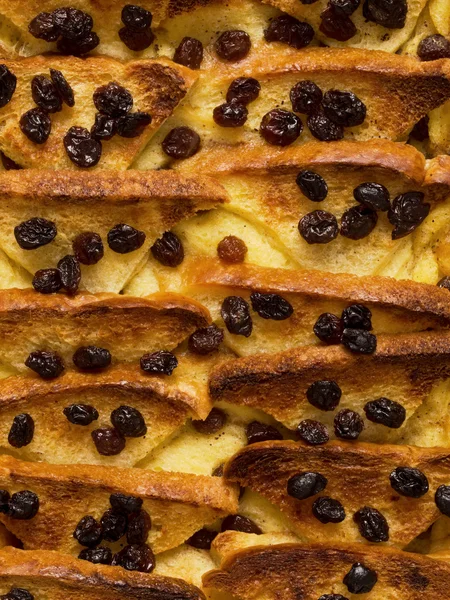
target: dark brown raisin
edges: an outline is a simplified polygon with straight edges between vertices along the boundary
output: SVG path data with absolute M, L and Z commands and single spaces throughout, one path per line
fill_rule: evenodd
M 308 23 L 300 21 L 294 17 L 284 14 L 273 19 L 264 31 L 264 37 L 267 42 L 280 42 L 285 43 L 294 48 L 299 49 L 306 47 L 310 44 L 314 37 L 314 30 Z
M 200 148 L 200 136 L 192 129 L 185 126 L 173 128 L 167 135 L 162 142 L 163 151 L 172 158 L 177 159 L 186 159 L 196 154 Z
M 141 510 L 134 513 L 129 516 L 127 536 L 127 540 L 128 544 L 146 544 L 152 523 L 150 516 L 145 510 Z
M 116 120 L 109 117 L 100 113 L 96 113 L 94 124 L 92 127 L 90 133 L 91 137 L 99 141 L 105 140 L 106 141 L 112 139 L 117 132 L 117 124 Z
M 68 40 L 78 40 L 87 36 L 91 32 L 93 25 L 92 17 L 88 14 L 82 11 L 72 7 L 63 7 L 55 10 L 52 14 L 54 24 L 61 35 Z
M 115 493 L 110 496 L 110 503 L 113 508 L 117 510 L 121 510 L 127 514 L 131 514 L 139 511 L 142 507 L 143 503 L 142 499 L 137 497 L 131 496 L 127 496 L 123 494 L 119 493 Z
M 111 118 L 118 118 L 129 113 L 133 106 L 133 98 L 130 92 L 124 87 L 113 81 L 96 89 L 93 95 L 94 104 L 99 112 Z
M 151 115 L 145 112 L 136 112 L 120 117 L 117 121 L 117 132 L 119 136 L 130 139 L 140 136 L 148 125 L 150 125 L 152 121 Z
M 61 358 L 57 353 L 49 351 L 35 351 L 30 353 L 25 362 L 25 365 L 32 370 L 45 379 L 52 379 L 58 377 L 64 370 L 64 364 Z
M 28 445 L 33 441 L 35 426 L 33 418 L 29 414 L 23 413 L 14 417 L 14 419 L 8 435 L 8 441 L 10 445 L 16 448 L 21 448 Z
M 114 410 L 111 414 L 111 421 L 114 427 L 120 432 L 122 436 L 135 438 L 144 436 L 147 432 L 147 428 L 144 417 L 140 411 L 132 407 L 123 405 Z
M 364 429 L 364 422 L 361 416 L 356 412 L 349 409 L 343 409 L 335 416 L 334 423 L 334 428 L 335 434 L 338 438 L 350 440 L 356 440 Z
M 350 600 L 340 594 L 324 594 L 318 599 L 321 600 Z
M 380 184 L 371 182 L 361 184 L 354 189 L 353 194 L 356 201 L 365 206 L 375 211 L 388 211 L 390 208 L 390 197 L 389 192 L 386 187 Z
M 126 224 L 121 223 L 116 225 L 108 232 L 107 241 L 110 248 L 116 253 L 125 254 L 132 252 L 140 248 L 144 243 L 147 235 L 142 231 L 138 230 L 131 226 Z
M 39 108 L 33 108 L 22 115 L 19 122 L 20 128 L 24 135 L 31 141 L 37 144 L 44 144 L 49 138 L 51 131 L 51 121 L 49 116 L 46 112 Z
M 293 314 L 294 310 L 290 303 L 280 295 L 272 293 L 251 292 L 250 299 L 253 310 L 262 318 L 275 320 L 279 321 L 287 319 Z
M 227 420 L 227 416 L 225 412 L 217 408 L 213 408 L 208 415 L 205 420 L 193 420 L 192 425 L 196 431 L 202 434 L 209 435 L 214 434 L 221 430 L 225 425 Z
M 137 571 L 147 573 L 149 573 L 153 571 L 155 567 L 155 557 L 150 547 L 146 545 L 129 545 L 124 547 L 121 551 L 114 555 L 113 560 L 113 565 L 120 566 L 129 571 Z
M 143 30 L 147 29 L 151 26 L 152 22 L 152 13 L 140 6 L 131 4 L 128 4 L 123 7 L 121 14 L 121 19 L 124 25 L 132 29 L 139 30 Z
M 88 547 L 93 547 L 100 543 L 103 537 L 102 525 L 92 516 L 85 516 L 78 523 L 73 533 L 73 537 L 77 540 L 80 545 Z
M 338 500 L 325 496 L 323 496 L 315 500 L 312 506 L 313 515 L 323 524 L 332 523 L 339 523 L 345 520 L 346 514 L 343 506 Z
M 99 547 L 90 549 L 90 548 L 83 549 L 78 556 L 79 559 L 88 561 L 94 564 L 111 565 L 113 556 L 110 547 Z
M 340 318 L 331 313 L 323 313 L 318 318 L 313 328 L 314 334 L 323 342 L 327 344 L 338 344 L 341 342 L 343 330 L 343 324 Z
M 225 262 L 232 264 L 238 264 L 244 262 L 248 250 L 244 241 L 235 236 L 227 236 L 218 243 L 217 250 L 219 258 Z
M 266 114 L 262 119 L 260 127 L 260 133 L 265 140 L 270 144 L 284 147 L 291 144 L 296 141 L 303 131 L 303 125 L 301 120 L 295 113 L 287 111 L 283 109 L 273 109 Z
M 317 108 L 321 105 L 323 94 L 320 88 L 314 82 L 307 80 L 303 80 L 294 85 L 290 91 L 290 98 L 293 111 L 304 114 L 311 114 L 317 111 Z
M 438 287 L 445 289 L 450 290 L 450 278 L 449 276 L 445 276 L 439 280 L 437 284 Z
M 389 539 L 389 526 L 384 516 L 376 509 L 372 507 L 365 506 L 356 512 L 353 517 L 354 520 L 358 526 L 361 536 L 373 543 L 387 542 Z
M 222 464 L 215 468 L 212 473 L 212 476 L 217 477 L 223 477 L 224 471 L 224 463 L 222 463 Z
M 116 429 L 108 428 L 101 428 L 91 432 L 91 436 L 97 449 L 98 453 L 104 456 L 112 456 L 120 454 L 124 450 L 126 443 L 125 439 Z
M 410 133 L 410 137 L 418 141 L 423 142 L 429 138 L 429 117 L 430 116 L 426 115 L 419 120 L 414 126 Z
M 250 314 L 249 305 L 244 299 L 238 296 L 228 296 L 223 301 L 221 309 L 221 315 L 229 332 L 235 335 L 241 335 L 245 337 L 250 337 L 253 327 L 252 319 Z
M 24 490 L 12 494 L 8 506 L 8 510 L 7 514 L 10 518 L 18 520 L 29 520 L 35 517 L 39 510 L 40 505 L 38 496 L 33 492 L 28 490 Z
M 329 90 L 324 95 L 322 104 L 325 115 L 335 124 L 345 127 L 351 127 L 359 125 L 364 122 L 366 115 L 366 106 L 356 95 L 351 92 L 345 92 L 337 90 Z
M 395 240 L 406 236 L 416 229 L 428 215 L 430 210 L 430 204 L 423 202 L 424 198 L 423 192 L 416 192 L 414 191 L 401 194 L 394 199 L 392 206 L 388 213 L 389 222 L 394 225 L 394 229 L 392 233 L 392 239 Z
M 75 40 L 70 40 L 66 38 L 58 39 L 57 46 L 58 51 L 65 55 L 82 56 L 88 53 L 97 47 L 101 41 L 95 32 L 90 32 L 85 37 Z
M 329 38 L 344 42 L 352 38 L 357 32 L 356 26 L 350 18 L 341 11 L 335 9 L 333 6 L 329 5 L 321 14 L 321 22 L 319 28 L 322 33 Z
M 250 445 L 254 443 L 267 441 L 274 440 L 282 440 L 283 438 L 282 434 L 273 426 L 256 421 L 252 421 L 246 428 L 247 443 Z
M 299 223 L 298 227 L 301 237 L 309 244 L 325 244 L 334 240 L 337 236 L 339 232 L 339 227 L 335 216 L 328 212 L 320 210 L 316 210 L 303 216 Z
M 95 346 L 84 346 L 78 348 L 73 355 L 73 362 L 78 369 L 87 371 L 92 370 L 103 369 L 107 367 L 111 364 L 111 353 L 107 349 Z
M 129 27 L 124 27 L 119 30 L 119 36 L 121 40 L 129 49 L 133 51 L 138 52 L 142 51 L 148 48 L 153 43 L 155 36 L 151 29 L 149 29 L 138 31 Z
M 348 16 L 352 15 L 358 8 L 360 5 L 361 0 L 329 0 L 329 5 L 336 11 Z
M 447 516 L 450 516 L 450 486 L 444 485 L 440 485 L 437 489 L 435 495 L 435 502 L 437 507 L 441 513 Z
M 2 600 L 34 600 L 34 597 L 29 591 L 22 588 L 12 588 L 5 596 L 1 596 Z
M 191 352 L 201 355 L 207 355 L 217 351 L 224 338 L 223 330 L 218 327 L 214 324 L 210 325 L 210 326 L 196 330 L 189 338 L 188 343 L 188 347 Z
M 39 75 L 33 78 L 31 85 L 32 96 L 35 103 L 43 110 L 49 113 L 55 113 L 62 110 L 62 100 L 52 81 L 47 76 Z
M 358 562 L 353 564 L 351 570 L 344 576 L 343 582 L 347 587 L 350 593 L 355 594 L 361 594 L 370 592 L 378 581 L 377 573 L 363 564 Z
M 314 202 L 321 202 L 328 196 L 328 187 L 326 181 L 317 173 L 303 169 L 297 176 L 296 183 L 304 195 L 310 200 Z
M 50 71 L 51 78 L 54 86 L 62 100 L 67 106 L 72 107 L 75 105 L 74 93 L 72 88 L 64 76 L 61 71 L 51 68 Z
M 301 421 L 297 429 L 297 438 L 310 445 L 321 445 L 327 443 L 329 440 L 328 428 L 323 424 L 315 420 L 307 419 L 302 421 Z
M 5 64 L 0 64 L 0 108 L 1 108 L 8 104 L 12 98 L 16 88 L 17 78 L 8 68 Z
M 175 355 L 168 351 L 163 350 L 142 356 L 140 360 L 140 365 L 142 370 L 149 373 L 171 375 L 178 365 L 178 361 Z
M 184 259 L 184 249 L 181 241 L 175 233 L 171 232 L 165 232 L 161 238 L 157 239 L 151 248 L 152 254 L 156 260 L 165 266 L 174 268 L 180 265 Z
M 320 141 L 328 142 L 341 140 L 344 136 L 344 128 L 330 120 L 324 113 L 319 111 L 313 114 L 310 114 L 307 119 L 307 124 L 313 137 L 314 137 Z
M 434 34 L 426 37 L 419 42 L 417 53 L 419 57 L 422 61 L 429 61 L 441 59 L 450 58 L 450 41 L 442 35 L 438 34 Z
M 46 219 L 38 217 L 36 217 L 23 222 L 14 228 L 14 235 L 18 244 L 22 249 L 31 250 L 41 247 L 53 241 L 57 234 L 57 229 L 55 223 Z
M 258 98 L 261 88 L 260 84 L 256 79 L 249 77 L 239 77 L 232 81 L 227 91 L 226 99 L 227 103 L 236 102 L 243 105 L 247 105 Z
M 32 283 L 34 289 L 38 292 L 44 294 L 50 294 L 58 292 L 61 289 L 62 285 L 60 273 L 59 269 L 41 269 L 36 272 L 33 278 Z
M 344 309 L 341 316 L 342 321 L 345 328 L 372 330 L 372 324 L 371 320 L 372 316 L 370 309 L 363 305 L 359 304 L 352 304 Z
M 357 329 L 345 328 L 342 335 L 342 344 L 353 353 L 372 354 L 375 352 L 377 345 L 377 339 L 375 335 L 365 330 Z
M 75 256 L 67 255 L 60 260 L 57 266 L 60 273 L 61 283 L 66 292 L 73 295 L 77 292 L 81 279 L 81 272 L 80 265 Z
M 79 262 L 86 265 L 92 265 L 97 263 L 103 257 L 104 253 L 103 243 L 99 234 L 92 232 L 83 232 L 76 236 L 72 243 L 74 254 Z
M 103 532 L 103 537 L 106 541 L 115 542 L 121 539 L 127 531 L 128 523 L 128 517 L 122 512 L 111 508 L 106 511 L 101 518 L 101 524 Z
M 363 14 L 366 19 L 387 28 L 400 29 L 405 26 L 408 9 L 407 0 L 365 0 L 363 7 Z
M 222 33 L 216 41 L 214 45 L 215 50 L 220 59 L 231 61 L 237 61 L 241 60 L 247 56 L 251 48 L 251 41 L 249 36 L 245 31 L 239 30 L 230 30 Z
M 407 467 L 397 467 L 390 475 L 390 483 L 392 488 L 401 495 L 412 498 L 419 498 L 425 495 L 429 490 L 429 485 L 427 477 L 419 469 Z
M 364 206 L 359 205 L 350 208 L 344 212 L 341 218 L 341 223 L 340 234 L 344 237 L 354 240 L 359 240 L 368 236 L 374 229 L 378 220 L 378 216 L 376 212 L 371 209 Z
M 11 170 L 21 170 L 24 168 L 18 164 L 8 157 L 1 151 L 0 152 L 0 157 L 3 168 L 8 171 Z
M 93 421 L 98 420 L 99 416 L 98 412 L 94 407 L 90 405 L 80 404 L 73 404 L 63 409 L 63 412 L 69 422 L 75 425 L 85 426 L 90 425 Z
M 406 418 L 406 413 L 405 409 L 402 405 L 395 401 L 383 397 L 369 402 L 364 407 L 364 409 L 367 419 L 375 423 L 396 429 L 401 427 Z
M 212 543 L 217 536 L 219 532 L 209 530 L 205 528 L 202 528 L 191 536 L 185 543 L 197 549 L 210 550 Z
M 177 63 L 192 69 L 199 69 L 203 59 L 203 47 L 202 42 L 197 39 L 190 37 L 183 37 L 174 54 L 173 61 Z
M 323 411 L 332 411 L 336 409 L 339 404 L 342 394 L 342 392 L 339 386 L 335 381 L 329 380 L 317 380 L 308 387 L 306 394 L 308 402 L 315 407 Z
M 6 490 L 1 490 L 0 488 L 0 513 L 3 514 L 7 514 L 9 509 L 10 495 L 10 493 Z
M 230 530 L 259 535 L 263 533 L 259 526 L 253 521 L 247 517 L 236 514 L 227 516 L 222 522 L 221 527 L 222 532 Z
M 29 23 L 28 28 L 29 33 L 38 39 L 42 39 L 48 42 L 55 42 L 59 38 L 60 34 L 59 28 L 55 24 L 53 18 L 53 14 L 46 12 L 41 12 Z
M 287 481 L 287 491 L 288 495 L 298 500 L 303 500 L 318 494 L 326 488 L 328 481 L 326 477 L 316 472 L 304 472 L 293 476 Z
M 213 118 L 216 124 L 222 127 L 231 128 L 243 126 L 247 120 L 248 114 L 247 108 L 243 105 L 234 101 L 232 102 L 222 104 L 214 108 L 213 113 Z
M 64 147 L 69 158 L 73 163 L 82 168 L 90 168 L 96 166 L 100 160 L 102 153 L 102 144 L 97 140 L 92 138 L 89 130 L 82 127 L 75 126 L 70 128 L 64 137 Z

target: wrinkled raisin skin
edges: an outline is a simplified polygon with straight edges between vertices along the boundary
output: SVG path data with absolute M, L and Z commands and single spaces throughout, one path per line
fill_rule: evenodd
M 123 512 L 110 508 L 102 515 L 101 522 L 100 520 L 103 532 L 103 538 L 107 541 L 112 542 L 116 542 L 124 536 L 127 530 L 128 522 L 127 516 Z
M 258 98 L 261 88 L 259 83 L 255 78 L 241 77 L 232 81 L 227 91 L 226 100 L 229 103 L 234 101 L 240 104 L 247 105 Z
M 387 211 L 391 208 L 389 192 L 386 187 L 380 184 L 371 182 L 361 184 L 354 189 L 353 194 L 356 201 L 369 208 L 376 211 Z
M 270 319 L 279 321 L 288 319 L 293 314 L 294 310 L 291 304 L 284 298 L 278 294 L 268 293 L 252 292 L 250 298 L 253 310 L 263 319 Z
M 423 202 L 424 196 L 423 192 L 411 192 L 407 192 L 396 197 L 393 201 L 392 206 L 388 213 L 389 222 L 395 226 L 391 236 L 393 240 L 399 239 L 413 232 L 423 221 L 428 215 L 430 211 L 430 204 Z
M 146 543 L 152 524 L 149 514 L 145 510 L 141 510 L 130 515 L 129 519 L 127 535 L 127 540 L 128 544 L 136 544 L 140 545 Z
M 371 323 L 372 314 L 369 308 L 361 304 L 352 304 L 344 309 L 341 316 L 344 328 L 363 329 L 368 331 L 372 330 L 372 321 Z
M 190 128 L 185 126 L 181 126 L 171 130 L 164 139 L 162 143 L 163 151 L 170 157 L 178 160 L 190 158 L 196 154 L 200 148 L 201 138 L 195 131 Z
M 111 565 L 113 556 L 110 547 L 99 547 L 90 549 L 88 548 L 82 550 L 78 556 L 79 559 L 88 561 L 94 564 Z
M 248 250 L 244 241 L 235 236 L 227 236 L 218 243 L 217 250 L 219 258 L 225 262 L 232 264 L 238 264 L 244 262 Z
M 404 407 L 397 402 L 384 398 L 380 398 L 369 402 L 364 406 L 364 409 L 366 416 L 369 421 L 395 429 L 400 428 L 406 419 L 406 411 Z
M 328 90 L 324 95 L 322 104 L 325 115 L 335 124 L 344 127 L 352 127 L 360 125 L 364 122 L 366 115 L 366 106 L 356 95 L 350 92 L 335 90 Z
M 248 115 L 248 111 L 245 106 L 235 101 L 222 104 L 214 108 L 213 113 L 213 117 L 214 121 L 218 126 L 226 128 L 234 128 L 241 127 L 246 123 Z
M 321 105 L 323 97 L 323 94 L 320 88 L 313 82 L 308 80 L 297 82 L 290 91 L 290 98 L 292 105 L 293 112 L 298 112 L 304 114 L 310 114 L 316 111 L 317 107 Z
M 149 373 L 171 375 L 178 365 L 178 361 L 175 355 L 168 351 L 160 351 L 142 356 L 140 360 L 140 365 L 142 370 Z
M 139 137 L 144 132 L 145 128 L 151 124 L 152 120 L 151 115 L 145 112 L 136 112 L 120 117 L 117 121 L 117 132 L 119 136 L 129 139 Z
M 64 370 L 64 365 L 62 360 L 59 355 L 53 352 L 41 351 L 33 351 L 28 357 L 25 362 L 25 365 L 45 379 L 52 379 L 58 377 Z
M 372 354 L 376 351 L 377 343 L 377 339 L 375 335 L 365 330 L 357 329 L 345 328 L 342 335 L 342 344 L 353 353 Z
M 152 13 L 138 5 L 128 4 L 123 7 L 121 14 L 121 18 L 122 22 L 125 26 L 135 30 L 143 30 L 147 29 L 151 26 L 152 22 Z
M 307 124 L 312 135 L 320 141 L 328 142 L 341 140 L 344 136 L 344 128 L 330 120 L 323 112 L 315 112 L 317 113 L 310 114 L 307 119 Z
M 91 547 L 95 546 L 101 542 L 103 535 L 102 526 L 91 516 L 84 516 L 78 523 L 73 533 L 73 536 L 82 546 Z
M 302 193 L 310 200 L 314 202 L 321 202 L 328 196 L 328 187 L 326 181 L 317 173 L 307 170 L 303 170 L 297 175 L 296 182 Z
M 123 494 L 119 493 L 115 493 L 110 496 L 110 503 L 113 508 L 125 512 L 126 514 L 130 514 L 138 511 L 142 508 L 143 502 L 142 498 L 131 496 L 127 496 Z
M 19 124 L 22 133 L 31 141 L 39 145 L 44 144 L 49 138 L 51 131 L 51 120 L 47 113 L 40 108 L 32 108 L 21 116 Z
M 311 384 L 308 388 L 306 392 L 307 399 L 310 404 L 316 408 L 323 411 L 332 411 L 336 409 L 339 404 L 342 394 L 342 392 L 339 386 L 335 381 L 329 380 L 318 380 Z
M 207 355 L 218 350 L 221 343 L 223 342 L 224 336 L 223 330 L 218 327 L 214 324 L 210 325 L 210 326 L 196 330 L 189 338 L 188 345 L 189 350 L 195 354 L 203 355 Z
M 322 33 L 329 38 L 344 42 L 352 38 L 357 33 L 357 29 L 355 25 L 348 15 L 345 14 L 335 8 L 331 4 L 320 14 L 321 22 L 319 28 Z
M 299 423 L 297 430 L 297 438 L 310 445 L 321 445 L 327 443 L 329 440 L 329 434 L 325 425 L 315 420 L 306 419 Z
M 336 217 L 332 214 L 326 211 L 320 210 L 316 210 L 303 216 L 298 225 L 299 232 L 302 238 L 309 244 L 326 244 L 331 242 L 338 236 L 339 228 Z
M 75 425 L 85 426 L 89 425 L 94 421 L 99 419 L 99 413 L 93 406 L 81 404 L 73 404 L 64 408 L 63 412 L 69 422 Z
M 429 483 L 425 474 L 418 469 L 407 467 L 397 467 L 389 476 L 391 487 L 400 495 L 412 498 L 419 498 L 425 495 L 429 490 Z
M 262 531 L 256 523 L 247 517 L 239 515 L 230 515 L 222 521 L 221 530 L 222 532 L 230 530 L 259 535 L 262 534 Z
M 376 509 L 371 507 L 365 506 L 356 512 L 353 517 L 354 520 L 358 526 L 361 536 L 370 542 L 375 543 L 387 542 L 389 539 L 389 526 L 384 516 Z
M 232 62 L 239 61 L 246 57 L 250 51 L 251 47 L 251 41 L 249 36 L 245 31 L 239 30 L 230 30 L 222 33 L 216 41 L 214 47 L 217 54 L 221 59 Z
M 313 472 L 303 472 L 290 477 L 287 483 L 287 491 L 288 495 L 298 500 L 303 500 L 318 494 L 324 490 L 328 483 L 328 479 L 319 473 Z
M 300 21 L 287 13 L 275 18 L 270 22 L 268 27 L 264 31 L 264 37 L 267 42 L 280 42 L 285 43 L 294 48 L 299 49 L 306 47 L 311 43 L 314 37 L 314 30 L 308 23 Z
M 115 252 L 121 254 L 127 254 L 140 248 L 144 243 L 147 235 L 142 231 L 136 229 L 128 224 L 121 223 L 116 225 L 108 232 L 107 241 L 110 248 Z
M 48 42 L 55 42 L 60 35 L 60 33 L 54 22 L 52 14 L 47 12 L 41 12 L 29 23 L 28 28 L 29 33 L 38 39 L 42 39 Z
M 370 569 L 361 563 L 353 563 L 351 570 L 344 576 L 343 582 L 347 587 L 350 593 L 355 594 L 361 594 L 370 592 L 377 582 L 378 578 L 376 572 Z
M 337 500 L 326 496 L 322 496 L 314 501 L 312 508 L 313 515 L 323 524 L 334 523 L 339 523 L 345 520 L 346 516 L 345 510 L 341 503 Z
M 174 268 L 180 265 L 184 259 L 184 249 L 181 241 L 176 234 L 169 231 L 164 233 L 162 237 L 155 241 L 151 249 L 152 254 L 156 260 L 165 266 Z
M 253 327 L 253 325 L 248 303 L 242 298 L 238 296 L 228 296 L 223 301 L 221 309 L 221 315 L 229 332 L 235 335 L 241 335 L 245 337 L 250 337 Z
M 57 229 L 55 223 L 43 218 L 36 217 L 23 222 L 14 228 L 14 236 L 19 246 L 23 249 L 28 250 L 32 250 L 48 244 L 54 240 L 57 234 Z
M 211 545 L 215 538 L 217 537 L 218 533 L 217 531 L 213 531 L 203 528 L 192 535 L 185 543 L 188 545 L 198 549 L 209 550 L 211 549 Z
M 79 167 L 84 168 L 91 168 L 97 165 L 100 160 L 102 153 L 102 144 L 97 140 L 92 138 L 89 130 L 81 127 L 71 127 L 65 135 L 63 141 L 66 152 L 70 160 Z
M 109 350 L 95 346 L 82 346 L 76 350 L 73 356 L 73 362 L 78 369 L 88 371 L 90 370 L 103 369 L 108 367 L 111 363 L 112 358 Z
M 16 448 L 21 448 L 28 445 L 32 442 L 34 436 L 35 426 L 33 418 L 29 414 L 23 413 L 14 417 L 14 418 L 8 437 L 8 441 L 10 445 Z
M 74 253 L 79 262 L 85 265 L 92 265 L 97 263 L 104 255 L 104 247 L 100 235 L 94 232 L 83 232 L 76 236 L 72 244 Z
M 57 292 L 61 289 L 62 285 L 60 271 L 57 269 L 41 269 L 36 272 L 33 278 L 32 283 L 33 288 L 38 292 L 42 294 L 52 294 Z
M 100 141 L 104 140 L 105 141 L 112 139 L 117 132 L 117 124 L 116 120 L 111 118 L 106 115 L 100 113 L 96 113 L 95 120 L 90 132 L 91 137 L 96 140 Z
M 195 70 L 200 68 L 203 58 L 203 44 L 198 40 L 191 37 L 184 37 L 176 49 L 174 55 L 173 60 L 174 62 Z
M 405 26 L 408 9 L 407 0 L 365 0 L 363 7 L 363 14 L 365 18 L 387 28 L 396 29 L 400 29 Z
M 113 565 L 120 566 L 130 571 L 137 571 L 147 573 L 152 572 L 155 566 L 155 558 L 151 549 L 146 545 L 128 545 L 121 550 L 121 551 L 114 555 L 113 561 Z
M 125 439 L 116 429 L 108 428 L 101 428 L 91 432 L 91 436 L 98 452 L 100 454 L 104 456 L 114 456 L 120 454 L 124 449 L 126 444 Z
M 135 438 L 144 436 L 147 432 L 147 427 L 143 416 L 141 412 L 135 408 L 126 405 L 116 408 L 111 414 L 111 421 L 114 427 L 125 437 L 131 437 Z
M 246 428 L 247 443 L 250 445 L 254 443 L 272 440 L 282 440 L 283 438 L 282 434 L 274 427 L 270 425 L 256 421 L 251 421 Z
M 260 133 L 264 140 L 273 145 L 285 147 L 296 141 L 303 131 L 303 125 L 301 120 L 295 113 L 287 111 L 283 109 L 273 109 L 266 114 L 262 119 L 260 127 Z
M 118 118 L 129 113 L 133 106 L 133 98 L 130 92 L 124 87 L 113 81 L 96 89 L 93 96 L 94 104 L 98 111 L 102 114 L 104 114 L 111 118 Z
M 74 256 L 68 255 L 59 260 L 57 267 L 60 273 L 61 282 L 62 286 L 68 294 L 72 295 L 77 292 L 81 279 L 81 269 L 78 260 Z
M 340 234 L 348 239 L 357 241 L 365 238 L 374 230 L 378 221 L 378 216 L 376 212 L 371 209 L 361 205 L 358 205 L 350 208 L 343 213 L 341 220 Z
M 0 64 L 0 108 L 6 106 L 10 101 L 15 91 L 17 82 L 17 78 L 8 68 L 5 64 Z
M 13 493 L 8 504 L 8 516 L 13 519 L 22 520 L 30 520 L 35 517 L 39 510 L 40 505 L 38 496 L 33 491 L 26 490 Z
M 343 409 L 335 416 L 334 423 L 334 428 L 335 434 L 338 438 L 350 440 L 356 440 L 364 429 L 364 421 L 358 413 L 349 409 Z
M 227 416 L 225 412 L 219 409 L 214 407 L 207 416 L 205 420 L 193 420 L 192 425 L 196 431 L 202 434 L 206 435 L 210 435 L 218 432 L 224 427 L 227 420 Z
M 134 30 L 128 27 L 124 27 L 119 30 L 119 36 L 122 42 L 131 50 L 135 52 L 139 52 L 144 50 L 151 46 L 151 45 L 155 39 L 154 33 L 149 29 L 140 31 Z
M 62 100 L 60 95 L 51 80 L 47 76 L 39 75 L 33 78 L 31 85 L 32 96 L 35 103 L 43 110 L 49 113 L 55 113 L 62 110 Z
M 51 68 L 50 71 L 51 78 L 54 85 L 62 100 L 67 106 L 72 107 L 75 105 L 74 93 L 72 88 L 64 76 L 61 71 Z
M 318 318 L 313 328 L 314 334 L 323 342 L 330 345 L 334 344 L 338 344 L 341 342 L 343 330 L 343 324 L 341 319 L 332 313 L 323 313 Z

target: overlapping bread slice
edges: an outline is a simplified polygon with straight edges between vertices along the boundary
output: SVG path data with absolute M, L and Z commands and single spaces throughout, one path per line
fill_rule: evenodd
M 335 594 L 337 598 L 360 597 L 351 593 L 343 580 L 355 564 L 359 563 L 376 573 L 376 582 L 372 590 L 362 596 L 371 600 L 396 600 L 401 598 L 411 600 L 434 600 L 440 597 L 446 597 L 450 583 L 450 566 L 447 560 L 439 560 L 418 554 L 408 553 L 392 548 L 383 548 L 358 544 L 330 544 L 316 543 L 310 544 L 292 543 L 277 535 L 257 536 L 234 532 L 225 532 L 215 539 L 214 546 L 221 559 L 220 568 L 206 574 L 203 579 L 206 592 L 221 592 L 243 600 L 256 598 L 287 600 L 298 598 L 305 600 L 316 600 L 320 597 Z
M 95 232 L 101 236 L 104 248 L 104 257 L 94 265 L 81 265 L 82 273 L 81 288 L 96 292 L 112 291 L 119 292 L 147 258 L 149 249 L 155 240 L 181 220 L 191 217 L 197 212 L 210 209 L 227 201 L 227 194 L 220 185 L 208 178 L 164 171 L 145 173 L 131 170 L 123 172 L 111 171 L 95 172 L 52 171 L 32 169 L 23 172 L 14 171 L 0 172 L 0 200 L 2 207 L 0 218 L 1 248 L 11 259 L 33 275 L 38 269 L 55 267 L 61 258 L 74 252 L 72 246 L 73 240 L 80 234 L 87 231 Z M 33 250 L 22 249 L 15 238 L 14 230 L 20 223 L 37 217 L 49 220 L 55 224 L 58 233 L 52 242 Z M 146 233 L 145 241 L 141 247 L 125 254 L 114 252 L 109 246 L 107 240 L 108 232 L 116 225 L 122 222 Z
M 353 517 L 358 510 L 368 506 L 376 509 L 384 515 L 389 526 L 389 539 L 387 544 L 403 548 L 436 521 L 441 514 L 435 503 L 435 492 L 440 485 L 448 485 L 450 480 L 449 453 L 446 448 L 422 448 L 410 446 L 345 442 L 341 440 L 328 443 L 324 446 L 307 446 L 300 442 L 284 441 L 265 442 L 251 445 L 241 450 L 226 464 L 224 474 L 226 481 L 239 483 L 262 495 L 288 516 L 289 528 L 303 539 L 325 543 L 344 542 L 365 542 Z M 419 498 L 408 497 L 397 492 L 390 484 L 390 474 L 398 467 L 409 467 L 419 469 L 428 479 L 430 490 Z M 321 494 L 300 501 L 287 494 L 287 482 L 293 476 L 305 472 L 321 473 L 329 481 Z M 312 504 L 320 496 L 328 496 L 341 502 L 347 515 L 341 523 L 322 523 L 313 515 Z
M 151 517 L 152 525 L 147 542 L 156 554 L 180 545 L 196 531 L 208 524 L 237 510 L 237 492 L 235 486 L 227 486 L 221 478 L 170 472 L 156 472 L 140 469 L 84 465 L 52 465 L 19 461 L 12 457 L 4 455 L 0 457 L 0 487 L 12 493 L 28 489 L 39 497 L 39 510 L 34 518 L 23 521 L 2 514 L 1 519 L 8 529 L 22 541 L 25 549 L 38 550 L 56 550 L 77 556 L 83 548 L 72 535 L 78 523 L 84 516 L 90 515 L 99 520 L 110 506 L 110 495 L 116 493 L 142 498 L 144 508 Z
M 117 567 L 112 567 L 79 560 L 57 552 L 40 550 L 26 551 L 10 547 L 0 550 L 0 592 L 5 596 L 13 587 L 25 590 L 37 598 L 43 595 L 50 600 L 61 598 L 72 600 L 88 599 L 95 600 L 102 600 L 106 597 L 113 600 L 201 600 L 205 597 L 199 589 L 179 579 L 128 571 Z
M 3 64 L 17 77 L 16 90 L 10 102 L 1 109 L 0 151 L 22 167 L 57 169 L 79 168 L 67 157 L 63 142 L 66 132 L 73 126 L 85 127 L 90 131 L 95 119 L 96 110 L 93 100 L 93 94 L 98 87 L 113 81 L 129 89 L 134 101 L 133 110 L 150 113 L 152 121 L 140 136 L 131 139 L 115 136 L 112 140 L 104 142 L 102 156 L 96 168 L 122 170 L 127 169 L 155 132 L 170 115 L 195 81 L 196 76 L 193 71 L 164 59 L 158 60 L 138 60 L 123 62 L 104 57 L 98 57 L 81 59 L 70 56 L 45 55 L 28 58 L 5 59 Z M 37 75 L 49 75 L 50 68 L 60 70 L 74 91 L 75 105 L 72 109 L 64 104 L 62 111 L 51 115 L 52 130 L 47 142 L 39 145 L 28 139 L 19 128 L 19 120 L 26 111 L 35 107 L 31 93 L 31 81 Z

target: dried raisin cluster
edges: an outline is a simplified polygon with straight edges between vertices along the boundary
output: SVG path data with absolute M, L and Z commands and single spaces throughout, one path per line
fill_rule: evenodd
M 121 19 L 124 26 L 119 30 L 119 36 L 123 43 L 131 50 L 135 52 L 139 52 L 145 50 L 153 43 L 155 36 L 151 28 L 153 18 L 151 12 L 138 5 L 134 5 L 128 4 L 122 10 Z

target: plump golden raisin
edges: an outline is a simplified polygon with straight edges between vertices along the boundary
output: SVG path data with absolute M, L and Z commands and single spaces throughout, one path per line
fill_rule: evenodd
M 244 241 L 235 236 L 231 235 L 232 236 L 227 236 L 220 241 L 217 247 L 218 256 L 222 260 L 228 263 L 236 264 L 244 262 L 248 250 Z

